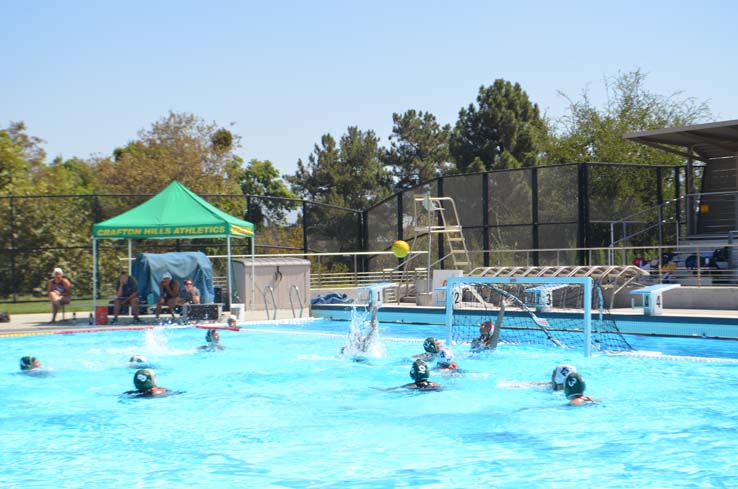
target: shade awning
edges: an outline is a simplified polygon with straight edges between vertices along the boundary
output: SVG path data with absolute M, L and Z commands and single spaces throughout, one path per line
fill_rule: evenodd
M 718 122 L 687 126 L 629 133 L 625 134 L 623 138 L 670 152 L 706 162 L 715 159 L 734 157 L 738 154 L 738 119 Z M 680 151 L 674 147 L 686 148 Z
M 177 181 L 174 181 L 158 194 L 136 207 L 115 217 L 92 226 L 93 238 L 110 239 L 181 239 L 223 237 L 254 237 L 254 224 L 232 216 L 209 203 Z

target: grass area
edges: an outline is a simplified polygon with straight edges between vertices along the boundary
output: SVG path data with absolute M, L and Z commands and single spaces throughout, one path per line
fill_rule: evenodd
M 0 303 L 0 310 L 11 314 L 23 314 L 46 313 L 51 314 L 51 304 L 47 301 L 42 302 L 20 302 L 10 303 L 6 302 Z M 79 318 L 81 313 L 89 314 L 92 310 L 92 302 L 91 298 L 89 300 L 85 300 L 76 304 L 74 301 L 70 304 L 66 306 L 65 310 L 68 315 L 76 311 Z

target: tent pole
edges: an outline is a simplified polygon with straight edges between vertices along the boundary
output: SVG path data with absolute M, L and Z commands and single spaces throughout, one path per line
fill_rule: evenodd
M 132 240 L 128 238 L 128 271 L 129 275 L 132 274 Z
M 97 308 L 96 310 L 97 288 L 97 239 L 93 237 L 93 262 L 92 264 L 93 268 L 92 272 L 93 284 L 93 314 L 97 315 L 96 314 Z
M 249 310 L 254 310 L 255 304 L 255 290 L 256 286 L 255 273 L 255 236 L 251 236 L 251 241 L 251 294 L 249 307 Z
M 228 293 L 228 306 L 230 311 L 231 304 L 233 299 L 232 286 L 232 275 L 231 270 L 232 266 L 231 259 L 231 238 L 230 233 L 227 237 L 227 251 L 228 259 L 227 263 Z

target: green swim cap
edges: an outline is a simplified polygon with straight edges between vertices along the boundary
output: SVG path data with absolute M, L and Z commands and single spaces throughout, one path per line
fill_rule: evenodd
M 220 338 L 216 339 L 215 337 L 217 333 L 218 332 L 214 329 L 209 329 L 206 334 L 206 340 L 208 343 L 213 342 L 218 342 Z
M 427 365 L 423 360 L 417 359 L 413 364 L 411 369 L 409 373 L 411 378 L 416 382 L 429 379 L 429 370 Z
M 142 369 L 135 372 L 133 381 L 136 388 L 139 391 L 151 389 L 155 387 L 154 372 L 149 369 Z
M 424 341 L 423 346 L 425 351 L 429 353 L 438 353 L 437 340 L 435 337 L 429 337 Z
M 576 372 L 572 372 L 564 379 L 564 392 L 567 399 L 571 399 L 575 397 L 583 394 L 586 388 L 586 384 L 583 380 L 580 374 Z
M 35 368 L 34 365 L 37 359 L 35 357 L 31 356 L 25 356 L 20 359 L 20 369 L 23 370 L 30 370 L 34 368 Z

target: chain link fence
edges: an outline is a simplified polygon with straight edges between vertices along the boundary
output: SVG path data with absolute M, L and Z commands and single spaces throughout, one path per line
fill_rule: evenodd
M 617 164 L 582 163 L 495 171 L 475 174 L 443 177 L 396 194 L 366 210 L 354 210 L 302 200 L 243 195 L 201 195 L 206 200 L 229 213 L 256 223 L 256 254 L 282 253 L 387 252 L 397 238 L 411 241 L 415 250 L 430 251 L 433 262 L 445 256 L 444 242 L 415 229 L 415 196 L 451 197 L 454 201 L 474 266 L 546 265 L 563 261 L 573 264 L 603 263 L 607 260 L 581 250 L 608 246 L 613 238 L 611 223 L 684 194 L 684 168 Z M 46 283 L 57 265 L 73 281 L 76 298 L 91 297 L 92 273 L 92 225 L 118 215 L 149 199 L 153 194 L 125 195 L 100 195 L 0 196 L 0 302 L 46 300 Z M 132 254 L 200 250 L 210 255 L 226 255 L 226 239 L 202 239 L 194 240 L 132 240 Z M 387 254 L 367 255 L 356 261 L 347 255 L 314 262 L 313 272 L 373 272 L 396 268 L 400 261 Z M 99 240 L 100 297 L 111 297 L 122 257 L 128 257 L 128 240 Z M 674 232 L 640 232 L 637 243 L 646 246 L 675 241 Z M 250 255 L 249 240 L 232 240 L 232 254 Z M 660 216 L 648 214 L 629 224 L 629 234 L 641 224 L 644 229 Z M 678 227 L 684 220 L 678 207 L 671 217 Z M 225 275 L 225 269 L 214 272 Z

